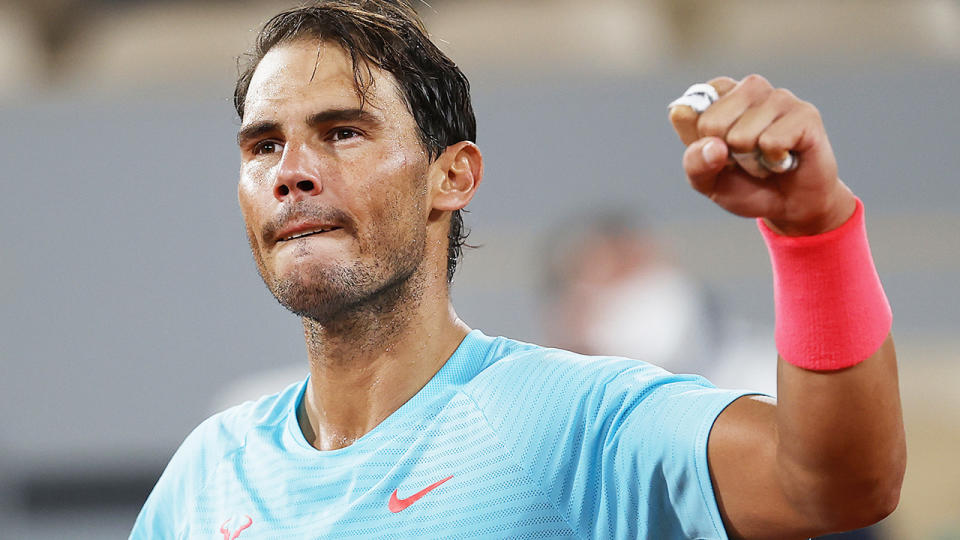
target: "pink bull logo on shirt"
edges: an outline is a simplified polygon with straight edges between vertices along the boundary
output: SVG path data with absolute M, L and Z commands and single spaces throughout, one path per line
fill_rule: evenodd
M 233 521 L 233 517 L 229 518 L 222 523 L 219 530 L 223 535 L 223 540 L 236 540 L 242 531 L 248 528 L 252 525 L 252 519 L 249 515 L 244 515 L 245 523 L 232 532 L 228 529 L 228 524 Z

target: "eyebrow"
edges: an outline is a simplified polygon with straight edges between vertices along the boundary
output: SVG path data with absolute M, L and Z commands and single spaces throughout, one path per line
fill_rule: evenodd
M 307 125 L 314 127 L 329 123 L 344 121 L 357 121 L 378 126 L 381 124 L 380 118 L 368 111 L 360 108 L 346 108 L 342 109 L 329 109 L 309 116 L 306 120 Z
M 244 143 L 250 140 L 258 138 L 266 133 L 278 131 L 280 128 L 280 124 L 272 121 L 261 121 L 259 122 L 255 122 L 240 129 L 237 135 L 237 142 L 238 146 L 243 146 Z
M 343 108 L 341 109 L 329 109 L 310 115 L 306 119 L 306 124 L 313 128 L 326 124 L 344 121 L 356 121 L 372 125 L 376 128 L 382 124 L 379 117 L 366 110 L 358 108 Z M 271 132 L 280 131 L 281 124 L 274 121 L 258 121 L 240 129 L 237 135 L 237 144 L 241 146 L 246 142 Z

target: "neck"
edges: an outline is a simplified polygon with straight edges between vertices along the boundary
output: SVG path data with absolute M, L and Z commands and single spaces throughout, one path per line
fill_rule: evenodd
M 303 319 L 311 376 L 301 407 L 297 412 L 300 426 L 307 440 L 318 450 L 332 450 L 348 446 L 367 433 L 415 395 L 438 371 L 470 330 L 454 313 L 445 281 L 439 284 L 417 284 L 407 281 L 375 300 L 340 314 L 335 321 L 322 323 L 308 318 Z

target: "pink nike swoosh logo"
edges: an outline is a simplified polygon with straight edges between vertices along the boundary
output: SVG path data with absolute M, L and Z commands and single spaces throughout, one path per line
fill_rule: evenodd
M 388 506 L 389 510 L 393 513 L 397 513 L 403 511 L 428 493 L 453 477 L 452 475 L 434 483 L 413 495 L 404 499 L 400 499 L 398 496 L 398 492 L 396 489 L 392 494 Z

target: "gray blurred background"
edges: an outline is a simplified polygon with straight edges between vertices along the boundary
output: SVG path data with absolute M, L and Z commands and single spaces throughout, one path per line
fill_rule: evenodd
M 659 237 L 674 260 L 715 290 L 730 313 L 768 327 L 773 323 L 769 263 L 753 222 L 726 215 L 687 187 L 680 166 L 681 147 L 666 120 L 666 104 L 694 81 L 758 72 L 821 108 L 845 181 L 865 201 L 875 259 L 895 312 L 894 331 L 900 353 L 910 459 L 900 507 L 883 525 L 888 538 L 960 539 L 960 470 L 954 466 L 960 444 L 959 362 L 960 278 L 960 3 L 949 0 L 884 1 L 436 0 L 420 10 L 434 37 L 471 78 L 486 170 L 483 186 L 466 217 L 473 245 L 456 276 L 453 298 L 463 320 L 487 333 L 534 341 L 543 339 L 542 240 L 549 230 L 577 229 L 577 219 L 612 208 L 632 208 Z M 247 50 L 258 26 L 286 3 L 38 0 L 0 3 L 0 538 L 125 538 L 150 487 L 183 437 L 212 411 L 217 393 L 252 372 L 305 361 L 300 324 L 268 295 L 249 256 L 235 193 L 238 159 L 234 138 L 238 123 L 230 102 L 239 54 Z

